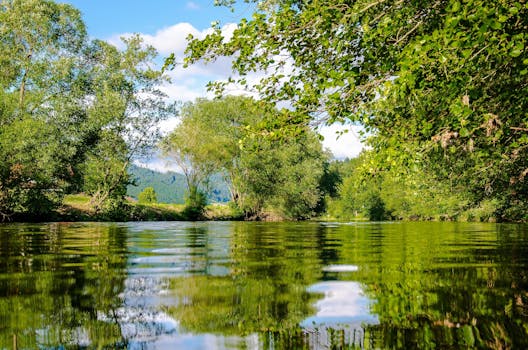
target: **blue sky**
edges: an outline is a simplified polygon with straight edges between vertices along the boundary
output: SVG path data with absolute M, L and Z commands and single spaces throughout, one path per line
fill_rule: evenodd
M 97 38 L 105 38 L 125 33 L 136 33 L 155 34 L 158 30 L 186 21 L 201 30 L 209 28 L 212 21 L 218 20 L 223 23 L 236 22 L 242 17 L 251 15 L 251 6 L 244 4 L 234 13 L 224 7 L 213 6 L 213 0 L 195 0 L 191 1 L 183 0 L 64 0 L 60 2 L 69 3 L 81 11 L 90 35 Z
M 90 37 L 106 40 L 119 46 L 121 36 L 125 36 L 135 33 L 141 34 L 146 43 L 155 47 L 162 58 L 174 53 L 181 61 L 187 43 L 185 39 L 190 32 L 196 37 L 204 37 L 213 21 L 219 21 L 225 34 L 232 32 L 241 18 L 252 16 L 255 4 L 245 4 L 242 0 L 234 13 L 224 7 L 214 7 L 214 0 L 56 0 L 71 4 L 81 11 L 83 19 L 87 26 Z M 208 81 L 227 79 L 231 71 L 230 58 L 220 58 L 213 64 L 196 64 L 187 69 L 179 67 L 170 72 L 171 82 L 163 88 L 170 98 L 181 101 L 191 101 L 198 97 L 213 97 L 205 88 Z M 353 157 L 361 151 L 362 146 L 357 137 L 358 127 L 346 127 L 352 131 L 337 139 L 336 132 L 342 130 L 342 126 L 334 125 L 321 130 L 321 134 L 325 137 L 324 146 L 330 149 L 337 158 Z M 162 128 L 167 132 L 173 129 L 177 122 L 174 118 L 163 124 Z M 162 169 L 166 166 L 160 162 L 159 164 L 149 164 L 150 167 Z M 257 81 L 262 74 L 254 74 L 248 78 Z M 243 91 L 232 89 L 231 94 L 243 94 Z

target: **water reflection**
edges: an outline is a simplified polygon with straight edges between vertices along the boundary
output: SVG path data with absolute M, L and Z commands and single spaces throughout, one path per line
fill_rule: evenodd
M 180 223 L 0 225 L 0 348 L 98 348 L 157 349 L 174 348 L 197 349 L 282 349 L 361 348 L 528 348 L 528 235 L 526 226 L 514 225 L 437 223 L 346 224 L 290 223 Z
M 117 227 L 93 227 L 88 230 L 81 226 L 52 224 L 54 225 L 3 225 L 0 230 L 1 247 L 0 254 L 0 348 L 19 348 L 30 349 L 60 345 L 94 345 L 103 346 L 109 344 L 118 348 L 125 343 L 118 324 L 114 322 L 101 321 L 98 317 L 99 312 L 110 313 L 122 304 L 118 294 L 122 291 L 125 278 L 126 259 L 123 253 L 126 240 L 125 231 Z

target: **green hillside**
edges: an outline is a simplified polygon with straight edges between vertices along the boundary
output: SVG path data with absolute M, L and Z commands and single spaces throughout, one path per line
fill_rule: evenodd
M 157 195 L 158 202 L 163 203 L 184 203 L 184 199 L 186 188 L 185 179 L 184 175 L 176 172 L 168 172 L 164 173 L 145 168 L 132 165 L 129 169 L 134 185 L 129 185 L 127 189 L 127 194 L 131 197 L 137 199 L 139 194 L 147 187 L 153 187 Z M 212 179 L 211 190 L 208 197 L 210 202 L 225 202 L 229 201 L 229 192 L 227 187 L 220 177 L 218 176 Z

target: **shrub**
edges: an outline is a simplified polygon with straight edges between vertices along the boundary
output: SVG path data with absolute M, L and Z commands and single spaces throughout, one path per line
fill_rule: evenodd
M 138 199 L 139 203 L 157 203 L 157 195 L 153 187 L 146 187 L 140 194 L 139 192 Z

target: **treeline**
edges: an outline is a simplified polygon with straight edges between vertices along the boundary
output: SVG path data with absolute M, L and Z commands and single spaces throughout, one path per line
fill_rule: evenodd
M 126 190 L 132 180 L 128 171 L 133 160 L 158 147 L 180 167 L 186 179 L 186 218 L 201 218 L 214 175 L 226 182 L 233 209 L 248 219 L 306 219 L 328 211 L 336 217 L 364 216 L 371 219 L 528 220 L 528 35 L 528 8 L 523 1 L 488 2 L 481 0 L 416 1 L 390 2 L 368 0 L 349 3 L 326 0 L 314 2 L 278 1 L 261 4 L 251 20 L 243 20 L 230 38 L 224 38 L 218 23 L 204 39 L 190 41 L 184 65 L 236 54 L 233 60 L 234 78 L 210 85 L 219 92 L 233 81 L 259 92 L 259 101 L 236 96 L 212 100 L 198 99 L 176 111 L 158 88 L 166 79 L 161 71 L 153 69 L 156 52 L 135 35 L 123 41 L 123 50 L 99 40 L 90 40 L 77 9 L 48 0 L 0 0 L 0 220 L 45 218 L 61 204 L 66 193 L 86 192 L 97 215 L 111 220 L 122 218 L 127 211 Z M 369 135 L 369 150 L 357 159 L 339 165 L 330 161 L 311 125 L 346 121 L 361 123 Z M 179 126 L 160 142 L 159 120 L 180 113 Z M 269 74 L 255 86 L 249 86 L 247 75 L 260 70 Z M 174 57 L 167 58 L 165 69 L 174 64 Z M 282 102 L 290 108 L 278 110 Z
M 453 182 L 443 181 L 435 172 L 417 167 L 409 169 L 381 168 L 375 166 L 373 151 L 365 151 L 357 158 L 349 160 L 332 162 L 331 171 L 338 180 L 336 195 L 327 198 L 328 206 L 327 216 L 341 220 L 349 220 L 364 219 L 376 221 L 387 220 L 411 220 L 460 221 L 485 221 L 526 220 L 526 215 L 522 206 L 511 206 L 507 201 L 507 195 L 482 200 L 478 193 L 473 193 L 471 188 L 465 188 Z
M 50 219 L 49 214 L 61 204 L 65 194 L 83 191 L 91 196 L 94 209 L 110 219 L 119 217 L 126 208 L 125 195 L 130 178 L 127 170 L 133 158 L 147 152 L 157 141 L 159 121 L 174 111 L 167 103 L 164 96 L 158 88 L 165 79 L 161 72 L 151 68 L 156 54 L 153 48 L 145 45 L 137 35 L 123 40 L 124 48 L 120 49 L 103 41 L 89 39 L 79 11 L 68 5 L 46 0 L 0 0 L 0 221 L 11 220 Z
M 282 115 L 272 104 L 241 97 L 231 97 L 211 101 L 200 99 L 177 110 L 158 88 L 167 79 L 161 71 L 153 69 L 156 51 L 143 43 L 138 35 L 123 40 L 123 49 L 102 41 L 89 39 L 79 11 L 69 5 L 47 0 L 1 0 L 0 18 L 0 221 L 49 219 L 63 203 L 65 195 L 82 192 L 90 196 L 90 205 L 95 219 L 120 220 L 130 217 L 131 207 L 127 200 L 127 189 L 137 184 L 137 177 L 131 171 L 134 158 L 141 158 L 159 146 L 181 169 L 185 178 L 185 186 L 178 186 L 177 179 L 158 188 L 156 200 L 163 200 L 168 185 L 179 187 L 178 192 L 185 197 L 186 205 L 182 218 L 200 219 L 207 201 L 229 198 L 234 210 L 247 219 L 279 218 L 284 219 L 306 219 L 323 211 L 324 190 L 321 186 L 324 169 L 330 158 L 323 150 L 318 136 L 308 128 L 300 127 L 287 137 L 273 137 L 274 127 L 264 132 L 260 126 Z M 159 122 L 170 115 L 174 116 L 180 113 L 179 127 L 160 143 Z M 225 183 L 229 194 L 218 189 L 218 183 Z

